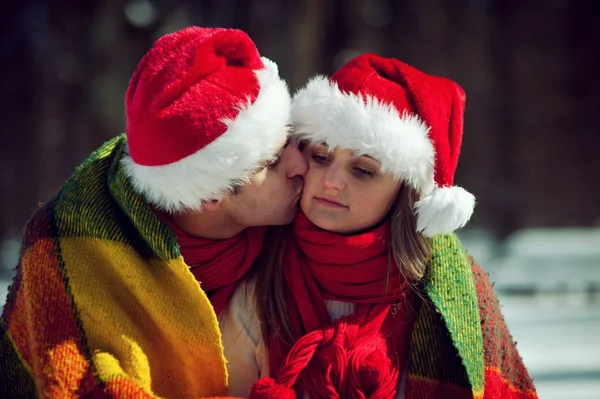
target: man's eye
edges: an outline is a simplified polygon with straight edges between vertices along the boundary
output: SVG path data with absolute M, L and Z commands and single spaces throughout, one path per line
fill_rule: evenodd
M 281 157 L 279 156 L 275 158 L 267 163 L 267 167 L 272 168 L 276 167 L 280 162 L 281 161 Z

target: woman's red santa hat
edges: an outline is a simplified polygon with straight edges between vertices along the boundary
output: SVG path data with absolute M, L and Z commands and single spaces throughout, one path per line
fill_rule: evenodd
M 276 64 L 262 57 L 246 33 L 233 29 L 191 27 L 161 37 L 142 59 L 129 84 L 126 97 L 128 155 L 123 160 L 126 172 L 136 190 L 147 198 L 150 203 L 165 211 L 175 212 L 187 209 L 198 210 L 203 202 L 218 199 L 229 189 L 249 179 L 255 171 L 272 158 L 289 121 L 290 97 L 286 83 L 279 78 Z
M 373 156 L 381 162 L 383 172 L 409 184 L 424 197 L 416 203 L 417 221 L 417 230 L 427 236 L 449 233 L 465 225 L 471 217 L 475 202 L 474 196 L 462 188 L 453 185 L 453 179 L 458 160 L 463 132 L 463 119 L 466 94 L 458 84 L 445 78 L 428 75 L 400 61 L 371 54 L 364 54 L 353 59 L 336 72 L 330 79 L 320 76 L 314 78 L 294 96 L 292 107 L 292 119 L 295 131 L 299 138 L 315 142 L 326 142 L 330 148 L 342 147 Z

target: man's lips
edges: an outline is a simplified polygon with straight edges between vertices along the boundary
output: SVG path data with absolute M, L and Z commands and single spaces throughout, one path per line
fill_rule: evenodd
M 348 207 L 343 204 L 337 200 L 332 198 L 326 197 L 315 197 L 316 200 L 320 203 L 327 206 L 336 207 Z

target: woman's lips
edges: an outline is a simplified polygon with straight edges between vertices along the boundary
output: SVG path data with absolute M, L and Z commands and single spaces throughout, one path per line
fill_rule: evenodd
M 348 207 L 344 205 L 338 201 L 332 198 L 322 197 L 315 197 L 315 200 L 322 205 L 334 208 L 346 208 Z

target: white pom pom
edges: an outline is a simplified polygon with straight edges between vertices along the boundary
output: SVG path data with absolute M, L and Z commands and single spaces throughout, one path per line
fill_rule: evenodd
M 278 65 L 273 61 L 266 57 L 261 57 L 261 61 L 262 59 L 264 66 L 265 64 L 265 69 L 270 70 L 275 76 L 279 76 Z
M 458 186 L 450 187 L 437 187 L 425 198 L 417 202 L 415 206 L 417 217 L 417 230 L 429 238 L 439 234 L 447 234 L 464 226 L 468 221 L 472 215 L 475 203 L 475 197 L 470 193 Z

